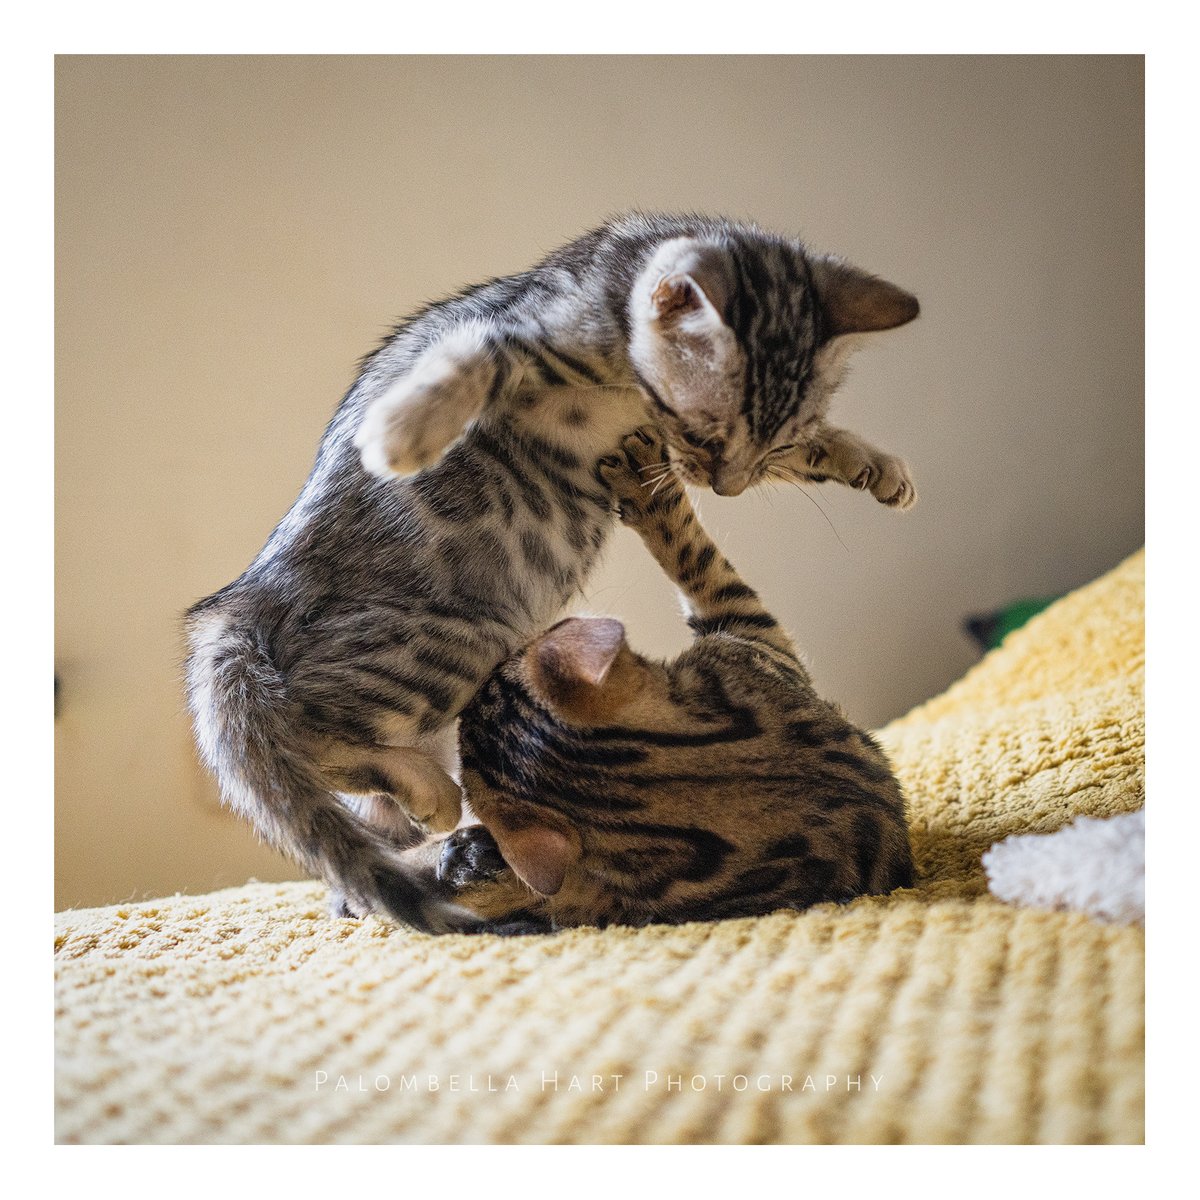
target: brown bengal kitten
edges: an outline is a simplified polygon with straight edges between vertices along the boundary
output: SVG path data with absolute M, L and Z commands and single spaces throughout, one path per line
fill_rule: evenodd
M 572 618 L 562 621 L 496 670 L 461 716 L 460 737 L 466 796 L 481 825 L 467 826 L 412 853 L 427 881 L 435 877 L 444 897 L 483 919 L 482 930 L 509 933 L 578 925 L 669 923 L 752 915 L 912 886 L 913 872 L 901 789 L 879 744 L 816 693 L 789 637 L 712 542 L 696 517 L 656 433 L 647 427 L 624 440 L 622 458 L 605 458 L 599 468 L 618 499 L 622 520 L 634 528 L 682 593 L 696 642 L 673 663 L 655 663 L 632 652 L 616 619 Z

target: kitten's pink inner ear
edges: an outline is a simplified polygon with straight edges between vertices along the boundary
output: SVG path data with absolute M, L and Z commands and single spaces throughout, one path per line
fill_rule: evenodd
M 701 307 L 701 296 L 694 282 L 686 275 L 665 276 L 657 285 L 650 295 L 658 318 L 667 319 L 680 316 L 695 311 Z
M 833 259 L 820 259 L 813 262 L 813 275 L 832 335 L 881 331 L 902 325 L 914 319 L 919 313 L 919 303 L 913 295 L 891 283 L 868 274 L 849 264 Z
M 567 869 L 579 856 L 579 847 L 573 839 L 558 830 L 536 825 L 513 829 L 492 825 L 491 830 L 503 857 L 511 869 L 533 890 L 545 896 L 552 896 L 560 892 Z
M 706 312 L 713 321 L 721 322 L 731 287 L 730 268 L 725 251 L 716 246 L 687 244 L 675 255 L 675 262 L 658 282 L 650 296 L 658 319 L 669 322 L 692 313 Z
M 552 679 L 565 683 L 584 683 L 596 688 L 603 681 L 625 642 L 625 631 L 621 622 L 608 618 L 572 618 L 564 621 L 544 635 L 538 646 L 538 661 L 543 671 Z

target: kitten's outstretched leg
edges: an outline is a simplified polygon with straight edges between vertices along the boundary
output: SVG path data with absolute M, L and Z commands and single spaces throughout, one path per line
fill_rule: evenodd
M 917 494 L 908 465 L 901 459 L 878 449 L 850 431 L 824 426 L 815 437 L 789 455 L 774 461 L 773 465 L 791 474 L 818 481 L 832 479 L 859 490 L 869 490 L 882 504 L 906 511 L 916 503 Z
M 645 427 L 623 440 L 621 455 L 600 460 L 600 472 L 618 500 L 622 522 L 635 529 L 669 578 L 679 587 L 690 615 L 687 622 L 698 637 L 720 631 L 766 643 L 795 659 L 796 653 L 790 638 L 721 553 L 698 520 L 682 484 L 670 466 L 666 448 L 654 427 Z
M 369 404 L 353 440 L 366 470 L 379 477 L 412 475 L 434 463 L 506 384 L 511 369 L 507 358 L 498 352 L 489 330 L 481 324 L 461 326 L 427 349 L 407 371 Z
M 461 818 L 461 788 L 434 758 L 417 748 L 380 746 L 355 748 L 334 748 L 331 755 L 322 762 L 335 788 L 344 795 L 353 796 L 352 807 L 372 826 L 392 835 L 402 834 L 402 826 L 392 829 L 387 814 L 379 809 L 388 802 L 380 797 L 391 797 L 426 830 L 444 832 L 455 829 Z M 390 820 L 402 821 L 401 814 Z

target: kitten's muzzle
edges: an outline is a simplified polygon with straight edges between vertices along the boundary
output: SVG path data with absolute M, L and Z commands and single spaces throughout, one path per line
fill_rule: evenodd
M 436 867 L 436 876 L 439 882 L 456 890 L 493 880 L 505 870 L 507 866 L 491 833 L 483 825 L 473 825 L 458 829 L 445 838 Z
M 685 452 L 672 448 L 672 461 L 678 472 L 687 483 L 710 487 L 718 496 L 738 496 L 749 486 L 754 474 L 754 470 L 689 447 Z
M 718 461 L 711 470 L 711 487 L 716 494 L 722 496 L 736 496 L 741 494 L 751 482 L 752 472 L 739 465 Z

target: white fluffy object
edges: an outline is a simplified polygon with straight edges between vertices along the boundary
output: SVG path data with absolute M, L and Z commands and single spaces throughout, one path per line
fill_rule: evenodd
M 1003 901 L 1043 908 L 1080 910 L 1106 922 L 1145 923 L 1145 809 L 1106 818 L 1077 818 L 1072 824 L 1048 835 L 1014 835 L 992 846 L 982 859 L 992 893 Z

